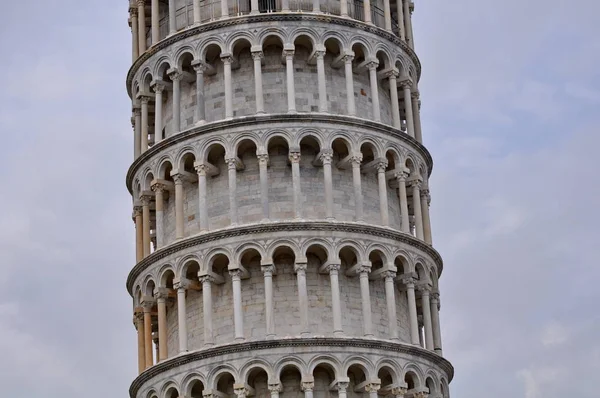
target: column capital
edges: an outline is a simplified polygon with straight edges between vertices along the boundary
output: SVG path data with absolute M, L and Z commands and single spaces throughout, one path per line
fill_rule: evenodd
M 176 173 L 174 174 L 171 175 L 171 176 L 173 179 L 175 184 L 183 184 L 183 182 L 185 179 L 185 178 L 182 174 Z
M 426 398 L 430 395 L 428 393 L 421 391 L 422 392 L 418 392 L 414 394 L 413 393 L 413 398 Z
M 410 183 L 411 188 L 415 189 L 421 189 L 422 180 L 419 178 L 413 180 L 411 180 Z
M 282 391 L 282 387 L 281 383 L 269 383 L 268 386 L 268 390 L 272 393 L 278 393 Z
M 393 387 L 392 390 L 392 396 L 393 394 L 396 398 L 403 397 L 407 392 L 408 391 L 406 387 Z
M 317 50 L 314 52 L 314 56 L 318 59 L 323 59 L 326 53 L 326 51 L 324 50 Z
M 208 283 L 215 283 L 215 278 L 211 275 L 203 275 L 198 277 L 201 284 Z
M 350 160 L 353 165 L 357 165 L 360 166 L 362 162 L 363 158 L 363 157 L 362 153 L 356 153 L 358 154 L 353 154 L 350 159 Z
M 394 68 L 391 69 L 385 72 L 384 77 L 391 79 L 395 79 L 399 77 L 399 73 L 398 69 Z
M 260 51 L 255 51 L 251 52 L 252 57 L 254 61 L 261 60 L 264 58 L 264 55 L 262 50 L 258 50 Z
M 191 64 L 194 70 L 197 74 L 199 73 L 203 73 L 209 70 L 210 68 L 211 67 L 204 62 L 200 60 L 193 60 Z
M 141 303 L 140 304 L 143 309 L 144 314 L 145 313 L 150 313 L 153 307 L 156 303 L 153 297 L 144 297 Z
M 137 205 L 133 207 L 133 216 L 134 218 L 139 216 L 140 218 L 142 215 L 143 210 L 142 206 Z
M 399 84 L 402 89 L 411 88 L 413 83 L 412 84 L 412 80 L 408 77 L 406 77 L 401 81 L 400 80 Z
M 175 279 L 173 285 L 175 290 L 179 290 L 181 289 L 186 290 L 191 287 L 189 286 L 191 285 L 189 280 L 185 278 Z
M 206 164 L 202 163 L 197 163 L 195 164 L 194 165 L 194 169 L 196 170 L 197 174 L 201 176 L 205 176 L 207 175 L 208 167 Z
M 294 271 L 297 273 L 300 272 L 304 273 L 306 271 L 307 267 L 307 263 L 295 263 L 294 267 Z
M 349 382 L 347 381 L 338 381 L 335 385 L 335 387 L 334 387 L 338 392 L 342 391 L 346 391 L 349 385 Z
M 273 265 L 264 265 L 262 266 L 261 267 L 261 271 L 263 272 L 264 276 L 272 276 L 275 270 L 275 266 Z
M 154 289 L 154 296 L 157 300 L 165 300 L 169 298 L 169 289 L 160 287 L 158 287 Z
M 156 182 L 151 185 L 151 190 L 156 193 L 154 194 L 162 193 L 167 190 L 167 186 L 165 184 L 158 182 Z
M 429 296 L 431 291 L 431 287 L 429 285 L 425 284 L 421 284 L 416 286 L 417 291 L 421 292 L 421 295 L 424 296 Z
M 384 173 L 388 165 L 388 164 L 387 160 L 380 160 L 376 165 L 377 172 L 380 173 Z
M 140 7 L 145 6 L 146 2 L 146 0 L 137 0 L 136 3 L 138 7 Z
M 290 151 L 289 154 L 289 160 L 293 163 L 299 163 L 301 154 L 300 155 L 300 151 Z
M 249 391 L 247 390 L 245 386 L 242 387 L 234 388 L 234 392 L 238 398 L 245 398 L 248 394 Z
M 171 68 L 167 70 L 167 74 L 172 81 L 177 81 L 182 79 L 183 75 L 179 70 L 178 68 Z
M 229 158 L 224 160 L 227 163 L 228 167 L 229 170 L 234 169 L 236 169 L 237 171 L 239 161 L 238 160 L 237 158 Z
M 133 16 L 137 17 L 138 15 L 138 9 L 135 7 L 130 7 L 129 10 L 130 15 L 133 17 Z
M 234 270 L 229 270 L 229 274 L 233 281 L 234 280 L 240 280 L 242 275 L 242 271 L 239 269 L 232 269 Z
M 388 278 L 392 279 L 392 280 L 396 278 L 397 274 L 395 271 L 387 270 L 389 271 L 386 271 L 381 274 L 383 279 L 388 279 Z
M 314 388 L 314 382 L 312 381 L 301 382 L 302 386 L 301 387 L 302 391 L 312 391 Z
M 399 181 L 397 182 L 406 182 L 406 180 L 409 176 L 409 174 L 405 171 L 401 171 L 394 173 L 394 177 Z
M 140 100 L 142 105 L 148 105 L 152 97 L 148 95 L 144 94 L 139 94 L 138 97 Z
M 162 93 L 166 88 L 166 83 L 162 80 L 153 80 L 150 85 L 151 89 L 156 93 Z
M 230 66 L 233 62 L 233 56 L 230 54 L 223 54 L 222 56 L 221 54 L 221 59 L 224 64 L 227 65 L 229 64 Z
M 401 279 L 402 283 L 408 287 L 410 287 L 414 288 L 415 283 L 415 279 L 414 278 L 409 276 L 410 277 L 404 277 Z
M 359 275 L 368 275 L 371 271 L 371 266 L 369 265 L 364 264 L 357 268 L 356 273 Z
M 320 152 L 319 158 L 324 165 L 327 164 L 331 164 L 331 163 L 333 159 L 333 150 L 329 149 L 327 149 Z
M 330 274 L 335 273 L 336 275 L 339 271 L 341 267 L 341 265 L 339 264 L 329 264 L 326 269 Z
M 142 204 L 142 206 L 149 206 L 153 197 L 153 196 L 146 194 L 144 194 L 140 196 L 140 201 Z
M 289 58 L 293 58 L 295 53 L 295 50 L 293 49 L 284 49 L 283 51 L 283 55 L 286 59 L 287 60 Z
M 376 392 L 380 389 L 381 385 L 380 383 L 370 383 L 365 386 L 365 392 L 369 393 Z
M 140 117 L 141 115 L 141 108 L 138 106 L 134 106 L 132 109 L 132 111 L 134 115 L 134 117 Z
M 367 62 L 365 66 L 370 70 L 368 71 L 377 70 L 375 69 L 379 66 L 379 62 L 376 60 L 369 60 L 371 61 Z
M 267 154 L 257 154 L 257 159 L 258 157 L 259 164 L 268 164 L 269 160 L 269 155 Z
M 415 90 L 411 92 L 411 97 L 412 99 L 419 100 L 420 96 L 420 94 L 419 90 Z
M 430 299 L 432 303 L 439 303 L 440 299 L 440 295 L 439 292 L 432 292 L 430 296 Z

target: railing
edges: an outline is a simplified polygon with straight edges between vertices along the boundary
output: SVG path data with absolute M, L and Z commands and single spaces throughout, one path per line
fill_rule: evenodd
M 221 0 L 203 0 L 200 4 L 200 23 L 205 23 L 216 20 L 221 18 Z M 193 0 L 188 0 L 187 4 L 181 7 L 176 10 L 176 29 L 177 31 L 190 27 L 194 25 L 194 19 Z M 232 17 L 250 14 L 251 6 L 251 0 L 228 0 L 229 11 L 229 16 Z M 349 17 L 359 21 L 364 21 L 364 6 L 362 0 L 341 0 L 348 2 L 348 11 Z M 282 0 L 258 0 L 259 12 L 263 13 L 280 12 L 282 9 Z M 312 12 L 313 8 L 313 0 L 289 0 L 290 12 Z M 341 15 L 340 4 L 339 0 L 320 0 L 320 10 L 325 13 L 333 15 Z M 371 20 L 374 25 L 381 28 L 385 28 L 385 20 L 384 11 L 371 3 Z M 159 35 L 161 40 L 168 36 L 169 32 L 169 17 L 168 14 L 159 20 Z M 398 22 L 392 18 L 392 31 L 397 34 L 399 30 Z M 150 33 L 151 29 L 147 29 L 147 41 L 149 46 L 151 41 Z

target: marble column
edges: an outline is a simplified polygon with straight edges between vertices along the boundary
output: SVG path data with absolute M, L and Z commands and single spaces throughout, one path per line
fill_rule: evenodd
M 270 398 L 279 398 L 279 394 L 282 390 L 282 387 L 280 383 L 269 383 L 268 385 L 268 389 L 270 393 Z
M 212 287 L 213 279 L 210 275 L 200 276 L 200 281 L 202 285 L 203 301 L 204 339 L 204 346 L 210 346 L 214 345 L 213 333 L 212 314 Z
M 146 195 L 140 196 L 140 201 L 142 204 L 142 216 L 143 236 L 142 234 L 143 242 L 143 258 L 147 257 L 151 252 L 151 247 L 150 232 L 151 228 L 150 223 L 150 196 Z
M 164 246 L 164 191 L 166 190 L 166 186 L 164 184 L 154 183 L 151 188 L 155 195 L 155 221 L 156 245 L 156 249 L 160 248 Z
M 424 240 L 423 220 L 422 213 L 420 197 L 420 188 L 421 180 L 412 180 L 411 185 L 413 198 L 413 209 L 415 221 L 416 237 L 421 240 Z
M 378 89 L 377 73 L 376 69 L 378 66 L 378 62 L 372 61 L 367 64 L 369 72 L 372 102 L 373 112 L 373 117 L 376 122 L 381 122 L 380 107 Z
M 181 99 L 180 86 L 182 75 L 179 71 L 171 69 L 169 74 L 168 74 L 173 84 L 173 109 L 172 122 L 173 134 L 178 134 L 181 130 L 181 122 L 180 105 Z
M 250 15 L 259 14 L 259 1 L 257 0 L 251 0 L 250 3 L 251 8 Z
M 242 304 L 241 283 L 241 279 L 242 271 L 238 269 L 230 270 L 229 273 L 232 279 L 232 284 L 234 307 L 234 322 L 235 340 L 240 341 L 244 340 L 244 332 L 243 319 Z
M 364 14 L 364 22 L 372 25 L 370 0 L 363 0 Z
M 134 159 L 137 159 L 141 154 L 141 150 L 142 146 L 141 141 L 142 134 L 141 129 L 142 131 L 141 112 L 141 108 L 137 107 L 133 107 L 134 119 Z
M 143 231 L 143 211 L 142 206 L 134 206 L 133 210 L 134 214 L 136 234 L 136 263 L 140 262 L 144 257 Z
M 256 51 L 252 53 L 254 65 L 255 91 L 256 113 L 261 114 L 265 113 L 264 108 L 264 99 L 262 77 L 262 61 L 264 56 L 262 51 Z
M 238 222 L 237 197 L 237 159 L 234 158 L 226 159 L 228 167 L 228 175 L 229 193 L 230 215 L 230 219 L 231 225 L 236 225 Z
M 168 295 L 166 289 L 159 289 L 163 291 L 156 291 L 155 296 L 157 301 L 158 317 L 158 333 L 159 349 L 158 353 L 157 362 L 165 360 L 168 358 L 167 331 L 167 317 L 166 302 Z
M 168 6 L 169 14 L 168 12 L 169 20 L 169 35 L 175 34 L 177 30 L 176 23 L 176 0 L 168 0 Z
M 336 382 L 335 388 L 338 392 L 338 398 L 347 398 L 347 389 L 349 385 L 349 382 L 338 382 L 337 384 Z
M 411 104 L 413 112 L 413 118 L 415 138 L 419 143 L 423 143 L 421 127 L 420 109 L 419 90 L 411 93 L 412 104 Z
M 225 118 L 229 119 L 233 117 L 233 99 L 232 76 L 231 65 L 233 61 L 233 58 L 230 54 L 225 56 L 221 56 L 224 66 L 224 78 L 225 100 Z
M 370 383 L 372 384 L 367 384 L 365 387 L 365 393 L 366 391 L 369 395 L 369 398 L 378 398 L 378 391 L 380 388 L 380 384 L 376 383 Z
M 300 318 L 301 328 L 301 335 L 308 335 L 309 331 L 308 322 L 308 297 L 306 281 L 306 275 L 307 263 L 295 263 L 295 270 L 297 278 L 298 299 L 299 305 Z
M 388 198 L 387 197 L 387 183 L 386 178 L 385 171 L 387 167 L 387 161 L 382 161 L 377 164 L 377 170 L 379 191 L 380 203 L 380 208 L 381 222 L 382 226 L 389 226 Z
M 321 13 L 320 4 L 320 0 L 312 0 L 312 12 L 317 13 Z
M 310 381 L 312 382 L 302 382 L 301 384 L 301 388 L 304 393 L 304 398 L 313 398 L 314 382 Z
M 421 209 L 423 220 L 423 230 L 424 238 L 425 242 L 431 245 L 432 243 L 432 236 L 429 211 L 430 197 L 429 190 L 427 189 L 420 190 Z
M 343 58 L 344 62 L 347 99 L 347 109 L 348 115 L 352 116 L 356 116 L 356 111 L 354 93 L 353 73 L 352 68 L 352 63 L 355 55 L 345 55 Z
M 151 315 L 152 303 L 142 303 L 144 318 L 144 339 L 145 361 L 145 369 L 153 366 L 152 327 Z
M 132 62 L 135 62 L 139 56 L 139 42 L 138 33 L 139 29 L 138 24 L 138 12 L 136 8 L 130 8 L 130 18 L 132 34 Z
M 227 18 L 229 17 L 228 2 L 227 0 L 221 0 L 221 19 Z
M 414 289 L 415 289 L 414 280 L 413 278 L 407 278 L 402 280 L 405 285 L 406 289 L 408 306 L 411 343 L 414 345 L 419 345 L 419 331 L 417 313 L 416 301 Z
M 287 84 L 286 87 L 287 91 L 288 109 L 288 113 L 296 113 L 295 93 L 294 72 L 293 58 L 294 56 L 294 50 L 284 50 L 283 52 L 286 62 L 286 80 Z
M 201 22 L 201 1 L 199 0 L 193 0 L 193 21 L 194 25 L 199 25 Z
M 411 232 L 409 219 L 408 204 L 406 185 L 406 180 L 409 175 L 405 172 L 399 172 L 395 174 L 399 187 L 398 189 L 401 217 L 401 227 L 403 232 L 410 234 Z
M 396 272 L 392 271 L 385 271 L 382 275 L 385 285 L 386 305 L 387 309 L 388 321 L 389 336 L 391 340 L 398 340 L 398 329 L 396 309 L 395 290 L 394 281 L 396 277 Z
M 348 0 L 340 0 L 340 15 L 347 18 L 349 16 L 348 13 Z
M 319 112 L 324 112 L 324 113 L 328 111 L 328 105 L 326 89 L 326 85 L 325 66 L 324 59 L 326 51 L 324 50 L 318 50 L 320 51 L 315 51 L 317 70 L 319 101 Z
M 390 0 L 385 0 L 383 1 L 384 15 L 384 29 L 390 32 L 392 31 L 392 22 L 391 17 Z
M 408 389 L 404 387 L 395 387 L 393 388 L 392 389 L 392 396 L 396 398 L 404 398 L 406 393 L 407 393 Z
M 198 175 L 198 179 L 199 201 L 198 199 L 199 207 L 199 225 L 201 231 L 208 231 L 209 227 L 208 207 L 207 194 L 207 166 L 204 164 L 195 163 L 195 169 Z
M 332 298 L 333 326 L 333 332 L 336 337 L 343 334 L 342 320 L 341 311 L 341 304 L 339 284 L 338 273 L 339 275 L 340 265 L 338 264 L 332 264 L 328 266 L 330 278 L 330 282 Z
M 152 40 L 151 44 L 153 45 L 157 44 L 160 40 L 159 27 L 159 0 L 151 0 L 151 34 Z
M 141 152 L 142 154 L 148 150 L 149 119 L 148 114 L 149 114 L 148 110 L 148 106 L 150 97 L 144 95 L 140 97 L 141 109 Z
M 430 293 L 429 288 L 425 287 L 420 288 L 421 294 L 421 306 L 423 314 L 423 322 L 425 334 L 425 348 L 432 351 L 434 350 L 433 335 L 432 322 L 430 308 Z
M 401 86 L 403 90 L 405 110 L 405 114 L 408 134 L 412 137 L 415 138 L 413 115 L 411 93 L 411 84 L 409 80 L 405 80 L 401 82 Z
M 324 179 L 324 183 L 326 215 L 327 220 L 334 220 L 333 197 L 333 185 L 332 170 L 333 150 L 329 149 L 327 150 L 323 150 L 320 155 L 320 159 L 323 165 Z
M 399 106 L 398 92 L 397 83 L 398 72 L 395 70 L 388 72 L 389 83 L 390 89 L 390 95 L 392 111 L 393 126 L 398 129 L 401 129 L 401 124 Z
M 154 129 L 155 145 L 163 140 L 162 131 L 163 126 L 162 115 L 163 93 L 165 89 L 164 82 L 160 81 L 155 81 L 152 87 L 155 93 L 155 127 Z
M 273 298 L 273 274 L 275 269 L 274 265 L 268 265 L 266 266 L 262 266 L 261 269 L 263 273 L 264 279 L 265 303 L 266 336 L 267 338 L 271 338 L 275 336 L 274 325 L 273 313 L 274 309 Z
M 352 166 L 353 182 L 355 205 L 355 221 L 363 221 L 363 199 L 361 181 L 361 171 L 360 169 L 362 161 L 362 153 L 357 154 L 352 156 L 351 160 Z
M 204 74 L 207 69 L 207 65 L 200 61 L 193 61 L 192 65 L 196 73 L 196 99 L 195 118 L 197 124 L 203 124 L 206 120 L 205 109 L 204 78 Z
M 145 353 L 145 340 L 144 342 L 145 337 L 144 322 L 143 313 L 137 312 L 134 315 L 134 320 L 137 332 L 138 364 L 138 370 L 140 374 L 145 370 L 146 366 Z
M 441 334 L 440 322 L 439 317 L 439 293 L 432 293 L 430 299 L 431 313 L 433 334 L 433 338 L 434 350 L 438 355 L 443 356 Z
M 404 0 L 403 14 L 404 18 L 406 40 L 409 45 L 410 48 L 414 49 L 413 37 L 412 30 L 411 11 L 410 8 L 410 0 Z
M 139 51 L 139 55 L 143 54 L 146 50 L 146 29 L 145 6 L 145 0 L 137 0 L 138 14 L 139 18 L 138 19 L 138 29 Z
M 290 151 L 289 158 L 291 163 L 292 171 L 293 197 L 293 202 L 295 217 L 297 219 L 301 219 L 301 213 L 302 203 L 301 198 L 300 175 L 300 169 L 299 165 L 300 161 L 300 151 Z
M 403 0 L 396 0 L 397 18 L 399 29 L 399 33 L 401 40 L 406 41 L 405 31 L 404 20 L 403 4 Z
M 268 195 L 269 191 L 268 180 L 268 166 L 269 158 L 268 154 L 258 154 L 259 174 L 260 183 L 261 201 L 262 215 L 263 221 L 269 220 L 270 216 L 269 199 Z
M 186 303 L 186 290 L 188 286 L 188 282 L 184 280 L 181 280 L 174 283 L 174 287 L 177 291 L 178 330 L 179 344 L 179 352 L 184 353 L 188 351 L 187 338 L 187 326 Z
M 176 230 L 176 239 L 183 239 L 185 235 L 184 232 L 184 200 L 183 196 L 184 192 L 183 187 L 183 175 L 179 174 L 172 175 L 174 181 L 175 189 L 175 208 Z
M 369 274 L 371 271 L 371 266 L 361 266 L 357 271 L 359 275 L 360 283 L 361 298 L 363 321 L 363 332 L 365 337 L 373 337 L 371 307 L 369 281 Z

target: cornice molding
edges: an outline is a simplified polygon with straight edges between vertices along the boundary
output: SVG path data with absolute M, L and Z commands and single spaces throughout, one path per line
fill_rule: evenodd
M 126 83 L 126 88 L 130 98 L 132 94 L 131 90 L 133 77 L 141 65 L 149 58 L 161 50 L 179 41 L 196 35 L 225 27 L 253 23 L 280 21 L 317 22 L 322 22 L 335 25 L 351 27 L 356 29 L 375 34 L 387 40 L 401 48 L 411 59 L 415 65 L 418 81 L 421 75 L 421 64 L 415 52 L 405 43 L 398 37 L 382 28 L 356 20 L 328 14 L 294 13 L 293 12 L 287 13 L 278 12 L 265 14 L 240 16 L 206 23 L 185 29 L 171 36 L 167 37 L 151 47 L 135 61 L 128 71 Z
M 422 358 L 431 362 L 443 369 L 448 377 L 448 382 L 452 381 L 454 374 L 454 368 L 448 360 L 432 352 L 419 347 L 402 343 L 393 343 L 388 341 L 368 340 L 353 338 L 314 338 L 306 339 L 295 338 L 279 340 L 266 340 L 231 344 L 192 352 L 180 355 L 159 363 L 145 370 L 132 383 L 129 390 L 130 398 L 136 398 L 138 392 L 145 382 L 162 373 L 177 367 L 201 360 L 216 357 L 230 355 L 241 352 L 254 351 L 291 347 L 312 347 L 316 346 L 327 347 L 351 347 L 381 350 L 387 352 L 394 352 Z
M 221 130 L 250 126 L 255 124 L 280 122 L 281 123 L 300 123 L 304 126 L 311 124 L 326 123 L 349 126 L 357 128 L 368 128 L 393 137 L 413 147 L 423 158 L 427 165 L 429 175 L 431 175 L 433 167 L 433 159 L 426 147 L 404 132 L 391 126 L 372 121 L 349 116 L 312 113 L 284 114 L 273 114 L 245 116 L 228 120 L 222 120 L 205 124 L 200 126 L 195 126 L 189 129 L 171 136 L 154 145 L 134 160 L 126 175 L 126 185 L 129 192 L 133 193 L 132 186 L 133 178 L 139 167 L 161 151 L 183 141 Z
M 304 221 L 282 221 L 265 224 L 250 224 L 208 232 L 177 241 L 154 252 L 136 264 L 129 273 L 126 284 L 129 294 L 133 296 L 133 286 L 136 279 L 141 273 L 157 261 L 183 250 L 206 243 L 228 238 L 242 236 L 249 236 L 254 234 L 273 233 L 287 233 L 291 231 L 304 231 L 308 232 L 319 231 L 354 233 L 395 240 L 409 245 L 428 254 L 435 263 L 438 269 L 438 275 L 442 275 L 443 261 L 440 254 L 432 247 L 412 236 L 399 231 L 372 225 L 353 223 L 313 221 Z

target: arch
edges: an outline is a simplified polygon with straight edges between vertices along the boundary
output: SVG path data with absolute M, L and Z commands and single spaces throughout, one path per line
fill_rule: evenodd
M 307 373 L 308 366 L 302 359 L 296 356 L 287 356 L 280 359 L 279 362 L 275 363 L 274 368 L 274 374 L 275 378 L 274 381 L 280 381 L 283 370 L 287 368 L 293 368 L 298 371 L 302 375 Z
M 198 255 L 194 254 L 189 254 L 178 261 L 177 265 L 178 273 L 177 274 L 179 278 L 186 277 L 190 271 L 190 267 L 196 267 L 200 268 L 201 260 Z
M 367 137 L 363 137 L 359 143 L 360 152 L 362 153 L 363 157 L 363 163 L 367 163 L 372 160 L 381 158 L 383 152 L 380 146 L 376 142 L 371 139 Z
M 157 172 L 156 174 L 157 178 L 161 179 L 168 180 L 171 178 L 170 173 L 173 169 L 173 163 L 171 158 L 167 155 L 164 155 L 158 162 Z
M 406 157 L 405 162 L 405 168 L 409 170 L 410 175 L 413 176 L 417 171 L 418 173 L 418 166 L 417 168 L 418 163 L 414 157 L 410 152 Z
M 375 372 L 375 367 L 373 363 L 368 359 L 364 357 L 355 356 L 351 356 L 345 360 L 343 366 L 344 374 L 347 375 L 351 370 L 351 368 L 356 367 L 360 368 L 364 375 L 366 380 L 372 379 L 376 377 Z
M 322 135 L 322 132 L 313 128 L 306 128 L 301 130 L 297 133 L 296 138 L 294 145 L 296 147 L 300 147 L 304 143 L 306 146 L 306 141 L 309 141 L 308 145 L 310 145 L 310 140 L 315 141 L 318 147 L 318 151 L 317 152 L 325 148 L 324 139 Z
M 306 48 L 310 52 L 318 48 L 317 47 L 315 38 L 319 35 L 312 29 L 304 27 L 297 28 L 289 34 L 290 39 L 288 43 L 293 43 L 295 49 L 297 50 L 298 46 Z
M 156 286 L 156 284 L 153 278 L 149 276 L 145 279 L 144 284 L 144 288 L 143 295 L 147 297 L 154 297 L 154 290 Z
M 180 390 L 177 384 L 174 380 L 168 380 L 163 383 L 163 385 L 161 389 L 161 394 L 160 394 L 162 398 L 174 398 L 179 397 L 180 393 Z M 177 393 L 174 396 L 173 393 Z
M 260 139 L 257 134 L 250 132 L 245 132 L 238 135 L 231 145 L 232 150 L 232 154 L 237 154 L 240 149 L 245 145 L 246 145 L 250 142 L 255 146 L 257 150 L 261 147 L 261 143 Z
M 220 59 L 220 55 L 226 53 L 226 48 L 224 44 L 220 41 L 211 38 L 211 39 L 201 43 L 198 47 L 199 60 L 212 64 Z
M 292 138 L 290 134 L 286 131 L 278 130 L 271 130 L 266 133 L 263 137 L 263 142 L 265 148 L 269 149 L 274 140 L 283 142 L 289 149 L 292 145 Z
M 162 266 L 158 273 L 158 287 L 165 288 L 172 288 L 173 279 L 175 278 L 175 268 L 171 264 L 167 264 Z
M 212 369 L 207 377 L 207 384 L 209 387 L 209 389 L 218 389 L 218 384 L 220 380 L 223 376 L 228 375 L 233 379 L 234 383 L 239 382 L 239 374 L 233 366 L 223 364 L 219 365 Z
M 379 252 L 383 262 L 383 266 L 393 266 L 393 259 L 394 257 L 390 251 L 388 247 L 376 242 L 371 242 L 367 247 L 365 251 L 368 259 L 375 250 Z
M 409 70 L 407 66 L 410 62 L 405 59 L 402 55 L 399 54 L 398 53 L 394 59 L 394 65 L 399 71 L 399 75 L 402 76 L 408 76 L 408 70 Z
M 134 291 L 133 297 L 134 299 L 134 307 L 137 307 L 141 305 L 142 291 L 141 287 L 140 285 L 136 285 L 133 291 Z
M 354 59 L 354 63 L 359 63 L 365 60 L 372 58 L 373 51 L 369 43 L 361 37 L 355 35 L 350 41 L 350 46 L 349 46 L 351 50 L 355 55 Z
M 415 271 L 419 280 L 423 282 L 429 282 L 428 272 L 426 271 L 426 267 L 420 258 L 415 263 Z
M 253 252 L 255 252 L 260 257 L 261 265 L 265 259 L 265 252 L 263 247 L 258 244 L 252 242 L 248 242 L 243 244 L 236 249 L 234 259 L 235 259 L 234 263 L 237 265 L 241 265 L 244 257 Z
M 140 80 L 142 83 L 142 87 L 141 92 L 145 93 L 149 93 L 151 92 L 150 88 L 150 84 L 154 78 L 152 73 L 149 67 L 146 67 L 142 72 L 140 76 L 141 76 Z
M 149 390 L 149 391 L 142 395 L 143 396 L 147 398 L 158 398 L 158 394 L 154 388 L 153 388 Z
M 226 153 L 229 153 L 227 143 L 220 137 L 213 137 L 208 140 L 204 144 L 200 149 L 199 153 L 200 153 L 199 159 L 200 159 L 204 162 L 209 162 L 209 155 L 216 150 L 219 154 L 222 152 L 224 157 Z
M 228 249 L 222 248 L 216 248 L 207 253 L 205 257 L 205 261 L 203 265 L 202 271 L 205 272 L 211 271 L 214 272 L 223 268 L 227 269 L 232 262 L 232 256 Z M 215 269 L 212 267 L 216 265 L 218 267 Z
M 172 68 L 173 62 L 166 56 L 162 56 L 164 57 L 159 58 L 156 63 L 156 68 L 153 75 L 155 80 L 158 79 L 169 80 L 167 75 L 167 71 Z
M 386 251 L 381 246 L 377 245 L 377 246 L 371 248 L 368 254 L 368 258 L 373 270 L 378 269 L 384 268 L 388 268 L 389 263 L 388 262 L 388 256 L 386 256 Z
M 281 239 L 274 242 L 269 245 L 266 250 L 265 262 L 273 262 L 276 253 L 282 249 L 287 249 L 292 252 L 295 260 L 297 260 L 304 257 L 296 243 L 290 240 L 285 239 Z
M 391 379 L 392 384 L 397 385 L 402 384 L 399 374 L 400 374 L 398 365 L 390 359 L 384 358 L 377 363 L 375 367 L 377 372 L 377 376 L 381 381 L 383 386 L 385 386 L 385 373 L 387 372 Z
M 303 243 L 301 251 L 304 255 L 305 258 L 308 258 L 309 251 L 318 258 L 321 262 L 321 264 L 331 259 L 332 249 L 330 245 L 326 240 L 319 238 L 312 238 Z
M 256 38 L 253 34 L 248 31 L 239 31 L 232 34 L 232 36 L 227 39 L 225 44 L 227 52 L 231 54 L 237 58 L 239 52 L 246 48 L 251 48 L 256 45 Z
M 428 391 L 431 396 L 436 395 L 434 394 L 438 392 L 438 387 L 439 383 L 438 378 L 433 372 L 429 371 L 426 376 L 425 383 L 425 387 L 427 387 L 429 391 Z
M 146 169 L 144 172 L 144 176 L 143 180 L 142 191 L 145 192 L 151 191 L 151 186 L 154 179 L 154 175 L 152 171 L 150 169 Z M 140 194 L 142 193 L 141 191 Z
M 403 164 L 401 155 L 397 152 L 396 148 L 393 147 L 389 147 L 385 149 L 385 157 L 388 163 L 387 169 L 390 170 L 395 170 L 403 168 Z
M 270 363 L 263 359 L 259 358 L 255 358 L 246 363 L 240 370 L 240 381 L 249 384 L 248 378 L 253 371 L 260 369 L 264 371 L 268 375 L 268 380 L 272 380 L 274 372 L 272 367 Z
M 271 27 L 259 33 L 257 39 L 258 44 L 264 51 L 264 47 L 276 42 L 280 42 L 282 49 L 287 40 L 287 34 L 285 30 L 280 28 L 275 27 Z
M 335 31 L 328 31 L 323 34 L 319 40 L 325 46 L 328 51 L 329 49 L 327 45 L 329 41 L 335 42 L 339 48 L 340 53 L 342 52 L 346 52 L 346 50 L 349 46 L 349 42 L 345 36 L 339 32 Z
M 444 377 L 441 377 L 440 388 L 441 397 L 444 398 L 449 398 L 449 392 L 448 383 Z
M 378 70 L 389 69 L 393 67 L 392 58 L 389 51 L 383 44 L 379 43 L 376 47 L 374 52 L 375 54 L 375 58 L 379 61 Z
M 421 387 L 423 385 L 422 381 L 423 379 L 423 375 L 421 371 L 416 364 L 409 364 L 405 367 L 403 377 L 404 381 L 407 385 L 407 388 L 410 390 Z
M 352 256 L 348 254 L 354 254 L 355 258 L 357 264 L 364 264 L 365 260 L 364 249 L 357 243 L 351 240 L 347 239 L 338 243 L 336 249 L 336 255 L 339 260 L 344 260 L 349 267 L 355 264 L 349 264 Z
M 187 62 L 190 58 L 193 60 L 197 59 L 197 54 L 196 49 L 189 45 L 185 45 L 178 49 L 175 54 L 173 58 L 174 58 L 176 67 L 182 70 Z
M 337 131 L 330 135 L 326 145 L 327 148 L 330 148 L 337 152 L 334 144 L 339 143 L 339 145 L 345 145 L 348 153 L 352 153 L 356 151 L 357 144 L 354 138 L 348 132 L 342 131 Z
M 192 373 L 185 376 L 181 383 L 183 394 L 187 397 L 192 396 L 192 391 L 196 382 L 202 383 L 203 389 L 206 385 L 206 380 L 202 374 L 195 372 Z M 194 398 L 200 398 L 198 397 L 191 397 Z
M 405 251 L 400 251 L 394 254 L 394 264 L 397 268 L 397 272 L 403 274 L 407 274 L 413 272 L 413 267 L 411 262 L 410 257 Z
M 319 366 L 323 366 L 327 367 L 328 366 L 333 370 L 334 374 L 334 378 L 336 379 L 342 375 L 341 368 L 342 370 L 342 364 L 334 357 L 329 355 L 323 354 L 325 355 L 319 355 L 311 359 L 308 365 L 308 371 L 307 373 L 312 375 L 315 369 Z
M 186 145 L 177 152 L 175 164 L 179 170 L 191 171 L 185 168 L 190 165 L 185 163 L 191 159 L 195 162 L 197 157 L 195 150 L 191 145 Z M 193 168 L 193 163 L 192 164 L 192 170 Z

